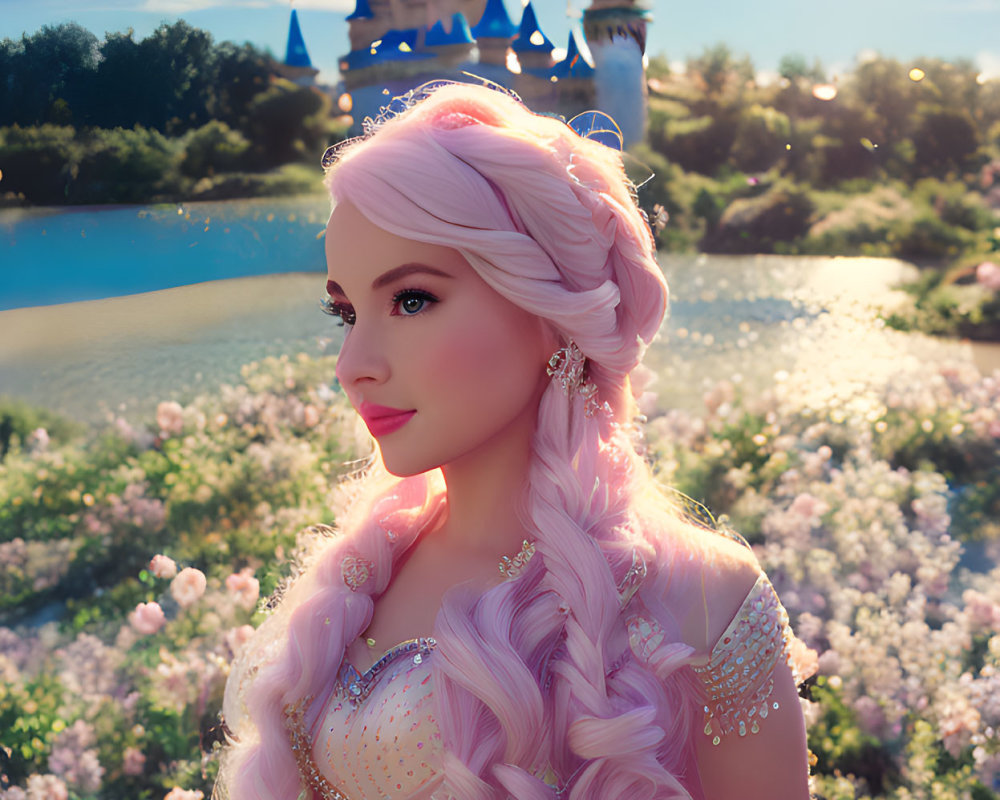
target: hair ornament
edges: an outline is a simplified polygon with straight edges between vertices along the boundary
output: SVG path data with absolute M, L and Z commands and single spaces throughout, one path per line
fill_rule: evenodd
M 575 392 L 582 396 L 584 403 L 584 409 L 586 417 L 593 417 L 601 407 L 597 395 L 597 387 L 592 383 L 585 381 L 585 370 L 586 358 L 574 341 L 570 340 L 567 346 L 560 348 L 552 355 L 548 361 L 546 369 L 547 374 L 558 382 L 566 395 L 570 396 Z
M 362 585 L 366 583 L 374 573 L 374 563 L 355 554 L 348 554 L 341 563 L 341 572 L 344 582 L 351 591 L 357 592 Z
M 595 141 L 619 152 L 623 152 L 623 134 L 614 119 L 603 111 L 591 110 L 578 114 L 566 122 L 580 137 Z
M 498 83 L 463 70 L 462 74 L 471 81 L 458 81 L 443 79 L 428 81 L 403 94 L 392 98 L 379 112 L 375 117 L 365 117 L 362 122 L 362 135 L 349 138 L 328 147 L 321 158 L 321 165 L 326 170 L 334 165 L 342 152 L 355 144 L 368 139 L 388 121 L 402 114 L 441 88 L 466 83 L 476 83 L 505 95 L 524 105 L 519 95 Z M 457 128 L 480 123 L 477 119 L 459 112 L 453 112 L 457 117 L 437 126 L 447 129 Z M 441 118 L 446 120 L 453 115 L 445 113 Z M 466 121 L 458 122 L 457 116 L 465 117 Z M 384 93 L 390 93 L 387 88 Z

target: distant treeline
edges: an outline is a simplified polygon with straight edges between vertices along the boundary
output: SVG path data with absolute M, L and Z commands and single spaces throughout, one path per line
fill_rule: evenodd
M 756 80 L 753 65 L 720 45 L 689 61 L 683 74 L 672 72 L 665 58 L 652 59 L 649 70 L 649 136 L 642 155 L 658 174 L 647 191 L 667 208 L 672 218 L 660 241 L 675 250 L 696 247 L 710 251 L 893 255 L 912 260 L 944 262 L 985 256 L 994 251 L 1000 206 L 1000 80 L 985 80 L 971 62 L 925 59 L 905 64 L 881 57 L 857 65 L 852 72 L 832 79 L 820 66 L 795 55 L 782 59 L 779 82 L 763 85 Z
M 136 41 L 132 32 L 107 34 L 103 41 L 75 23 L 48 27 L 18 40 L 0 40 L 0 194 L 9 193 L 34 203 L 133 202 L 194 194 L 207 197 L 229 194 L 250 194 L 294 188 L 295 180 L 248 176 L 312 156 L 338 131 L 330 122 L 330 99 L 319 91 L 276 78 L 270 56 L 248 44 L 214 43 L 210 34 L 181 21 L 162 25 L 144 40 Z
M 672 72 L 664 56 L 650 60 L 648 141 L 635 152 L 657 175 L 641 194 L 647 206 L 659 201 L 671 215 L 660 244 L 674 250 L 893 255 L 918 262 L 972 262 L 995 253 L 1000 206 L 1000 80 L 983 78 L 972 62 L 922 59 L 907 64 L 877 57 L 836 78 L 798 55 L 782 59 L 779 82 L 761 83 L 749 61 L 720 44 L 689 60 L 683 72 Z M 345 135 L 345 124 L 335 121 L 329 96 L 275 77 L 273 59 L 251 45 L 215 44 L 209 34 L 182 22 L 162 26 L 140 42 L 131 33 L 110 33 L 102 40 L 75 24 L 50 27 L 0 44 L 0 203 L 64 204 L 232 197 L 301 191 L 317 187 L 316 152 Z

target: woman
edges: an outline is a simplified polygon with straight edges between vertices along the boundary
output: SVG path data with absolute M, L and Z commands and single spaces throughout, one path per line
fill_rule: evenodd
M 377 443 L 377 465 L 350 490 L 339 536 L 328 540 L 260 631 L 229 679 L 225 713 L 234 738 L 221 784 L 232 798 L 446 798 L 742 798 L 806 798 L 808 793 L 804 726 L 787 654 L 791 637 L 783 610 L 748 547 L 682 521 L 657 490 L 636 446 L 630 375 L 665 317 L 667 293 L 647 223 L 633 202 L 619 152 L 579 136 L 559 120 L 533 114 L 502 91 L 458 84 L 406 97 L 406 108 L 335 151 L 327 181 L 334 205 L 326 234 L 328 309 L 347 326 L 336 377 Z

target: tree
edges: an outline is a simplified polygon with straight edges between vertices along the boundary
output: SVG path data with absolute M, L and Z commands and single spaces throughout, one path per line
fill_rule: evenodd
M 89 92 L 89 85 L 98 62 L 98 39 L 75 22 L 56 26 L 45 26 L 34 34 L 23 36 L 19 44 L 4 39 L 0 60 L 6 80 L 0 82 L 0 125 L 34 125 L 54 121 L 53 116 L 61 117 L 60 122 L 69 122 L 84 109 Z
M 916 151 L 916 166 L 920 173 L 941 177 L 951 170 L 960 170 L 971 164 L 971 158 L 979 148 L 979 136 L 969 111 L 928 105 L 922 105 L 917 111 L 913 140 Z

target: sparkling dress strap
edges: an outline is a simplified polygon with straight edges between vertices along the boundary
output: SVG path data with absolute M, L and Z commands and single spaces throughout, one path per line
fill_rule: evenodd
M 780 661 L 787 661 L 793 637 L 787 614 L 766 576 L 761 574 L 732 621 L 713 648 L 709 662 L 705 665 L 692 667 L 704 686 L 704 732 L 717 746 L 724 736 L 756 734 L 762 720 L 779 707 L 777 702 L 770 700 L 774 686 L 774 670 Z

